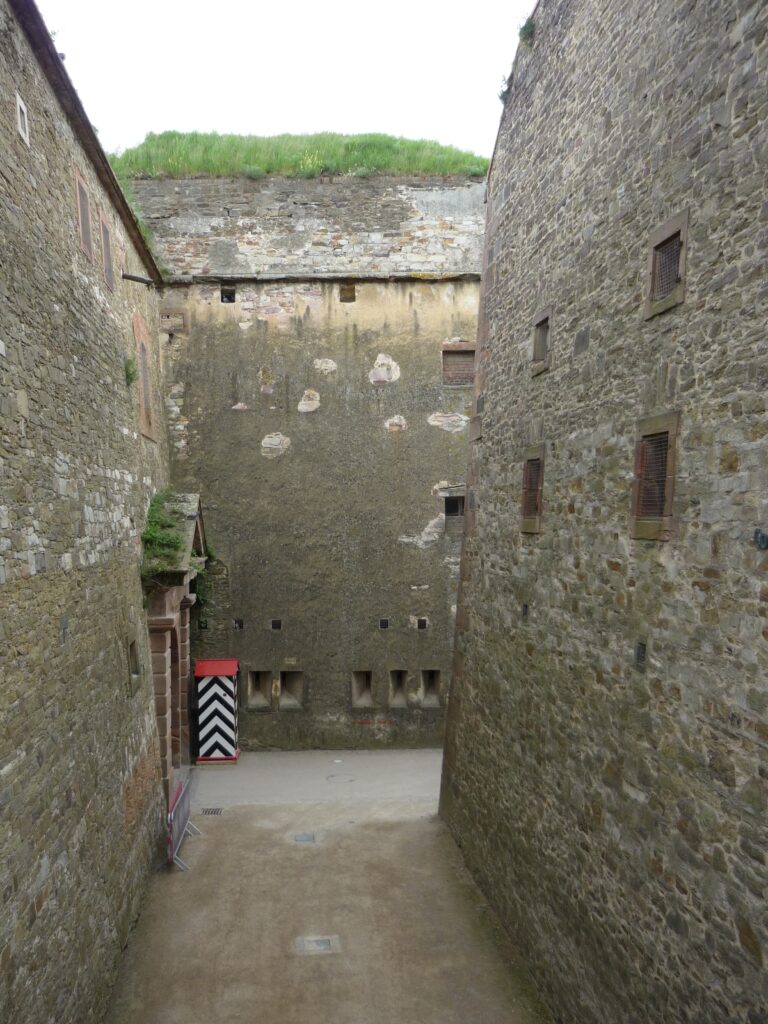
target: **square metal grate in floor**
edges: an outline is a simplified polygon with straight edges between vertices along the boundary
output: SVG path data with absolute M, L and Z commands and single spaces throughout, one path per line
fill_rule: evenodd
M 204 808 L 200 811 L 202 815 L 211 816 L 217 816 L 222 814 L 222 807 L 214 807 L 212 808 Z

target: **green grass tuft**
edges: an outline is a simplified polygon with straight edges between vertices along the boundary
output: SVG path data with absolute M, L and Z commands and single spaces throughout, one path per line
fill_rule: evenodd
M 363 177 L 378 174 L 470 175 L 479 177 L 486 173 L 489 162 L 486 158 L 427 140 L 410 140 L 382 134 L 344 135 L 329 133 L 264 137 L 169 131 L 161 134 L 150 133 L 141 144 L 109 158 L 122 187 L 133 177 L 234 176 L 245 175 L 252 178 L 271 175 L 313 178 L 323 174 L 349 174 Z M 133 203 L 128 185 L 128 199 Z
M 169 488 L 155 494 L 150 502 L 145 529 L 141 536 L 143 547 L 142 577 L 145 581 L 150 580 L 155 574 L 176 568 L 183 537 L 179 533 L 180 517 L 166 505 L 174 494 Z

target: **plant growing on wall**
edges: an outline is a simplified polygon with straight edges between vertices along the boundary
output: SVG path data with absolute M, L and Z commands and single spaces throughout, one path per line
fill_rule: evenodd
M 138 378 L 138 370 L 135 357 L 126 357 L 124 364 L 124 369 L 126 384 L 129 387 L 133 385 Z
M 152 498 L 148 509 L 146 526 L 141 535 L 143 546 L 142 579 L 146 582 L 152 579 L 155 574 L 174 569 L 178 561 L 178 554 L 182 544 L 182 537 L 179 531 L 179 518 L 166 506 L 173 493 L 170 489 L 159 492 Z
M 535 34 L 535 24 L 532 17 L 529 17 L 520 28 L 519 36 L 520 42 L 524 45 L 529 47 L 533 45 Z

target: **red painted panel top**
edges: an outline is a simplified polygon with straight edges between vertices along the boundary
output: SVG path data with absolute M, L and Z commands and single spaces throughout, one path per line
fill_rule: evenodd
M 226 676 L 231 677 L 237 674 L 239 667 L 239 662 L 234 659 L 210 659 L 206 660 L 197 660 L 194 672 L 195 678 L 202 678 L 208 676 Z

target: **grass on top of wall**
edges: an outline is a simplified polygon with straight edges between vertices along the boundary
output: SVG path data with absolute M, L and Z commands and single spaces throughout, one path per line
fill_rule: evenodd
M 485 176 L 489 163 L 488 159 L 428 140 L 412 140 L 381 134 L 347 135 L 324 133 L 309 135 L 281 135 L 268 137 L 168 131 L 160 134 L 149 133 L 141 144 L 109 158 L 121 183 L 133 177 L 234 176 L 244 175 L 253 178 L 275 175 L 311 178 L 324 174 L 346 174 L 363 177 L 379 174 L 407 175 L 412 174 Z

